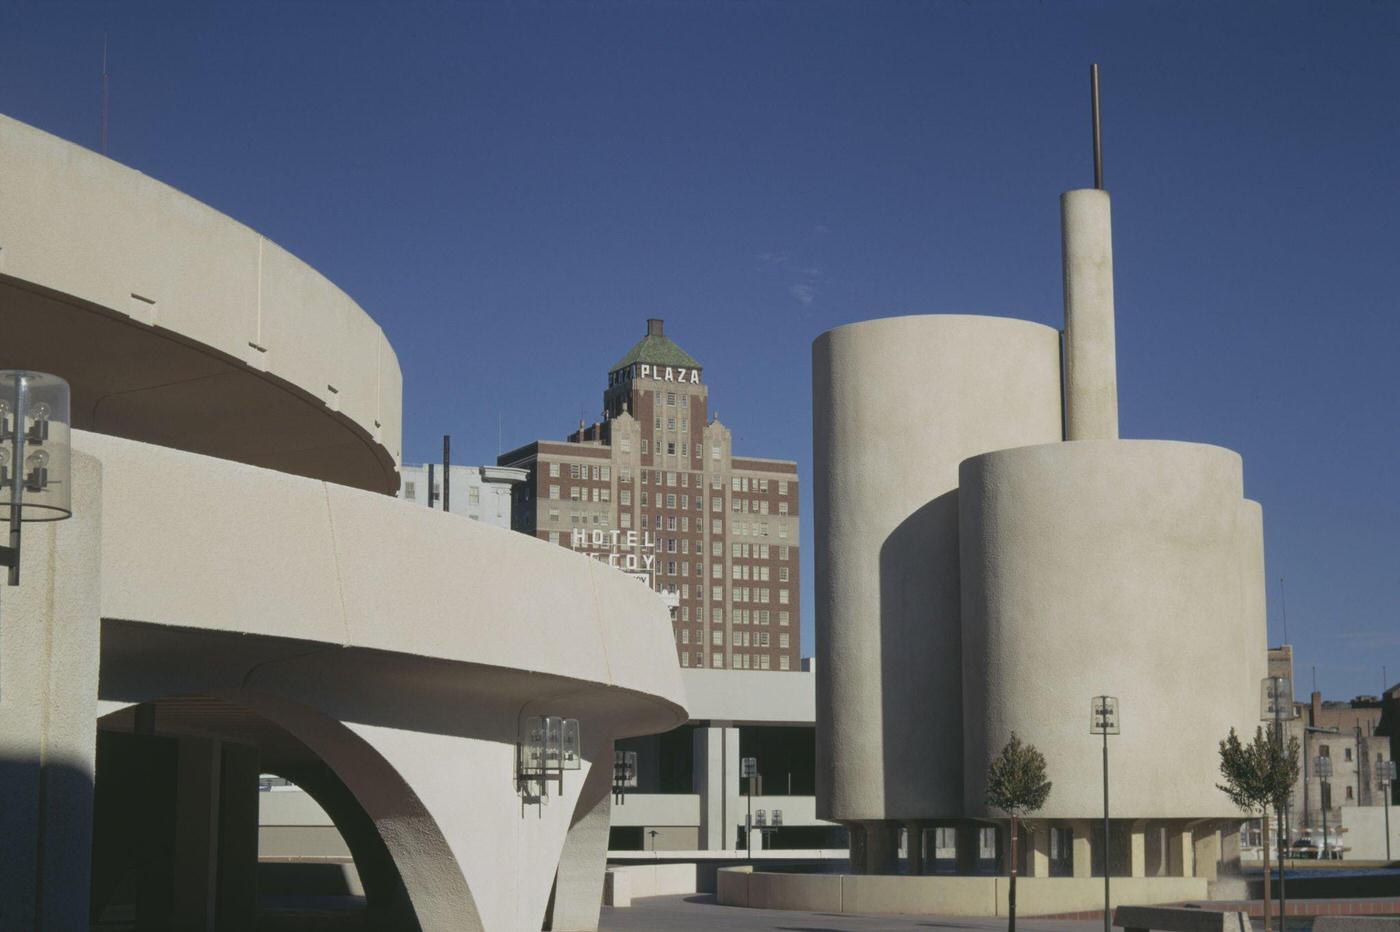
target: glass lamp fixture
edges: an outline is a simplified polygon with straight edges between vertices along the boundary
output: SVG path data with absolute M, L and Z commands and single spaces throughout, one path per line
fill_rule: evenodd
M 1261 705 L 1260 714 L 1261 720 L 1268 721 L 1294 719 L 1296 712 L 1293 700 L 1291 678 L 1284 676 L 1270 676 L 1261 680 Z
M 9 568 L 8 585 L 19 584 L 21 523 L 63 520 L 71 516 L 71 423 L 70 390 L 66 381 L 54 375 L 23 370 L 0 370 L 0 518 L 9 526 L 9 546 L 0 546 L 0 564 Z
M 1324 780 L 1330 778 L 1333 773 L 1332 762 L 1329 756 L 1319 756 L 1314 759 L 1314 772 L 1317 777 Z

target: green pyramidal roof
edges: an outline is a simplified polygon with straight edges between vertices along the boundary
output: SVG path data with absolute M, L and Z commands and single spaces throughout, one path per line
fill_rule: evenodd
M 614 372 L 630 366 L 635 363 L 646 363 L 655 365 L 701 369 L 700 363 L 662 333 L 662 322 L 658 320 L 648 321 L 648 333 L 627 352 L 608 372 Z

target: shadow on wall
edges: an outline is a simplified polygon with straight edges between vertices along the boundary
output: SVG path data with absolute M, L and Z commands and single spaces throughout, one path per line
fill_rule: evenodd
M 958 509 L 958 490 L 954 488 L 917 509 L 890 533 L 880 550 L 880 628 L 884 770 L 884 808 L 891 818 L 923 818 L 962 810 L 962 708 Z M 919 775 L 917 786 L 907 782 L 913 774 Z M 938 749 L 936 741 L 957 752 Z
M 22 756 L 0 757 L 0 860 L 0 929 L 86 928 L 85 900 L 73 895 L 73 885 L 86 882 L 91 829 L 92 780 L 89 768 L 64 762 L 44 762 Z

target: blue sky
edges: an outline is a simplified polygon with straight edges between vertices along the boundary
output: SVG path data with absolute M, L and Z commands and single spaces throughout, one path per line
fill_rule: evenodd
M 110 155 L 260 230 L 324 272 L 379 320 L 398 352 L 405 377 L 405 457 L 432 458 L 446 432 L 461 460 L 493 461 L 500 417 L 506 446 L 563 433 L 598 410 L 606 371 L 654 315 L 705 367 L 713 402 L 745 453 L 798 459 L 810 493 L 810 340 L 825 329 L 854 320 L 908 312 L 994 313 L 1059 324 L 1058 193 L 1091 182 L 1085 72 L 1091 60 L 1103 66 L 1106 185 L 1114 195 L 1122 433 L 1217 443 L 1244 454 L 1247 493 L 1265 505 L 1271 642 L 1283 640 L 1279 577 L 1286 577 L 1288 626 L 1305 692 L 1311 665 L 1329 698 L 1379 690 L 1382 664 L 1400 681 L 1400 415 L 1400 308 L 1400 3 L 807 3 L 0 3 L 0 111 L 95 149 L 103 34 L 111 37 Z M 811 652 L 810 545 L 804 572 L 804 650 Z

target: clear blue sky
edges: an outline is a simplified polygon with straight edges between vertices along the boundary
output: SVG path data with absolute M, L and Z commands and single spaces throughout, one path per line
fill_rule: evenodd
M 856 319 L 923 311 L 1016 315 L 1056 325 L 1061 317 L 1057 194 L 1090 183 L 1085 66 L 1103 65 L 1106 183 L 1114 196 L 1121 406 L 1124 435 L 1218 442 L 1244 454 L 1248 494 L 1265 505 L 1272 643 L 1283 639 L 1279 576 L 1287 577 L 1288 626 L 1305 692 L 1311 664 L 1329 698 L 1379 690 L 1382 663 L 1400 680 L 1400 374 L 1400 3 L 828 3 L 760 3 L 10 3 L 0 4 L 0 111 L 79 143 L 97 147 L 101 42 L 111 35 L 110 155 L 251 225 L 319 268 L 379 320 L 397 350 L 405 377 L 405 457 L 432 458 L 446 432 L 460 460 L 492 462 L 500 414 L 506 446 L 563 433 L 599 409 L 606 369 L 656 316 L 705 367 L 713 401 L 744 453 L 798 459 L 810 494 L 810 340 L 823 330 Z M 811 546 L 804 567 L 804 650 L 811 652 Z

